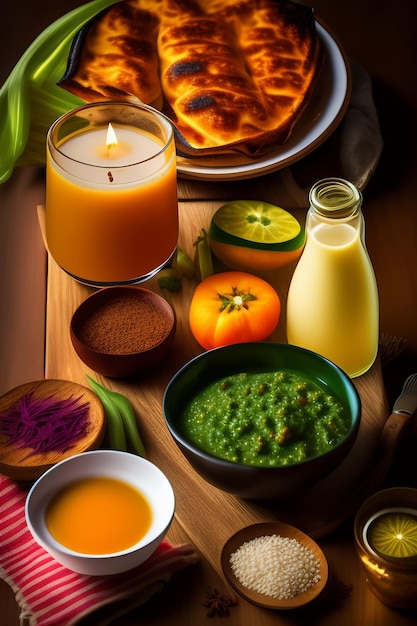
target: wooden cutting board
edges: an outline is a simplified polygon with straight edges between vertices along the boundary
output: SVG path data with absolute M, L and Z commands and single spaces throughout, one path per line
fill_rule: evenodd
M 336 472 L 305 493 L 294 494 L 294 501 L 269 503 L 251 502 L 236 498 L 209 485 L 194 472 L 171 439 L 164 423 L 161 406 L 164 389 L 173 374 L 189 359 L 202 351 L 191 335 L 188 326 L 188 310 L 195 283 L 185 279 L 181 290 L 175 293 L 164 293 L 175 309 L 177 316 L 177 329 L 175 341 L 169 356 L 158 372 L 129 382 L 104 379 L 93 373 L 78 359 L 71 345 L 69 333 L 70 318 L 77 307 L 92 290 L 73 281 L 50 258 L 48 286 L 46 364 L 46 378 L 65 378 L 85 385 L 87 374 L 95 376 L 104 384 L 127 395 L 134 406 L 149 458 L 162 468 L 173 484 L 177 500 L 177 519 L 192 540 L 215 568 L 219 568 L 221 548 L 230 535 L 244 526 L 252 523 L 277 519 L 291 523 L 315 537 L 322 537 L 353 513 L 357 504 L 357 498 L 350 495 L 365 481 L 365 474 L 374 458 L 383 427 L 388 417 L 388 410 L 379 360 L 368 373 L 355 381 L 363 403 L 362 422 L 357 440 L 350 454 Z M 223 201 L 188 200 L 180 202 L 180 235 L 179 244 L 188 254 L 193 254 L 193 243 L 201 227 L 208 227 L 210 216 Z M 284 306 L 278 327 L 272 339 L 285 342 L 285 300 L 293 268 L 289 266 L 266 277 L 275 285 Z M 146 283 L 146 287 L 159 291 L 154 279 Z

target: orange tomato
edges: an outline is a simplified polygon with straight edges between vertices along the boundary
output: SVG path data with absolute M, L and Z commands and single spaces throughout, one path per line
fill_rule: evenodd
M 268 338 L 276 328 L 280 317 L 281 305 L 277 292 L 269 283 L 259 277 L 248 273 L 237 271 L 231 271 L 211 275 L 198 284 L 192 298 L 189 314 L 189 321 L 191 330 L 195 338 L 203 348 L 210 349 L 226 345 L 244 342 L 262 341 Z

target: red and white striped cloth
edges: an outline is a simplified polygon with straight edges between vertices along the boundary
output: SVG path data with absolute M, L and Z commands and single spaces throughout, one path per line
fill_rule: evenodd
M 172 546 L 167 541 L 163 541 L 152 556 L 140 566 L 125 573 L 112 576 L 88 576 L 72 572 L 60 564 L 35 542 L 26 524 L 24 509 L 27 490 L 0 474 L 0 576 L 13 590 L 21 610 L 20 620 L 22 625 L 33 626 L 71 626 L 101 607 L 114 603 L 114 607 L 119 615 L 143 604 L 169 580 L 172 573 L 197 562 L 199 558 L 193 547 L 189 545 Z

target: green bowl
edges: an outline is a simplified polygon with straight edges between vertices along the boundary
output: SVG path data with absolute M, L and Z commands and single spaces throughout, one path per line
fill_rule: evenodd
M 359 395 L 350 378 L 332 362 L 313 352 L 291 345 L 269 342 L 257 342 L 230 345 L 205 352 L 185 364 L 173 377 L 168 384 L 163 397 L 163 411 L 166 424 L 175 442 L 195 471 L 208 482 L 220 489 L 240 497 L 251 499 L 272 499 L 290 497 L 310 486 L 334 471 L 352 448 L 359 429 L 361 414 L 361 403 Z M 185 408 L 191 398 L 209 384 L 224 377 L 242 372 L 267 372 L 282 369 L 291 370 L 318 383 L 341 401 L 350 417 L 350 428 L 346 436 L 332 448 L 325 453 L 297 463 L 272 467 L 247 465 L 222 459 L 206 452 L 190 441 L 184 433 L 181 424 Z

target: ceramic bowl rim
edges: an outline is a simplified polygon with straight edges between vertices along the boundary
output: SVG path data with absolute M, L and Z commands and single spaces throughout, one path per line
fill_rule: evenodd
M 74 455 L 58 462 L 43 473 L 33 484 L 29 490 L 25 499 L 25 517 L 28 528 L 36 541 L 48 551 L 51 550 L 67 557 L 84 560 L 99 561 L 108 560 L 126 557 L 145 549 L 160 537 L 161 533 L 164 533 L 171 523 L 175 513 L 175 493 L 169 480 L 161 469 L 146 458 L 124 451 L 109 449 L 97 449 Z M 166 491 L 170 498 L 166 508 L 171 511 L 159 519 L 157 527 L 152 523 L 150 529 L 139 541 L 125 549 L 115 552 L 99 554 L 80 552 L 71 549 L 55 540 L 46 527 L 44 515 L 40 516 L 44 525 L 42 531 L 38 531 L 38 526 L 34 524 L 30 509 L 33 497 L 40 488 L 41 481 L 45 478 L 47 480 L 57 471 L 61 471 L 62 466 L 76 463 L 81 457 L 85 458 L 89 455 L 97 456 L 108 455 L 118 457 L 122 456 L 131 461 L 145 466 L 164 483 Z M 44 499 L 48 502 L 61 487 L 76 481 L 78 478 L 66 480 Z M 155 501 L 151 501 L 151 507 L 153 510 Z M 107 476 L 114 476 L 110 472 Z M 94 473 L 90 476 L 98 475 Z
M 351 438 L 353 434 L 358 432 L 361 419 L 361 399 L 355 386 L 346 373 L 330 360 L 312 351 L 289 344 L 265 341 L 259 342 L 242 343 L 219 347 L 203 352 L 189 360 L 173 375 L 165 389 L 162 402 L 163 413 L 165 422 L 169 430 L 181 445 L 200 458 L 225 467 L 237 470 L 266 471 L 278 470 L 282 472 L 306 465 L 317 459 L 322 459 L 334 454 Z M 179 379 L 197 363 L 211 357 L 210 354 L 233 350 L 237 352 L 244 349 L 256 349 L 256 346 L 271 346 L 309 355 L 314 360 L 319 360 L 339 376 L 349 393 L 349 409 L 351 413 L 352 420 L 349 432 L 334 446 L 323 454 L 308 458 L 304 460 L 286 465 L 280 465 L 269 467 L 252 465 L 234 462 L 216 456 L 199 448 L 182 435 L 175 419 L 174 423 L 168 418 L 165 410 L 172 388 Z M 350 409 L 352 404 L 354 410 Z M 266 349 L 275 349 L 271 347 Z

